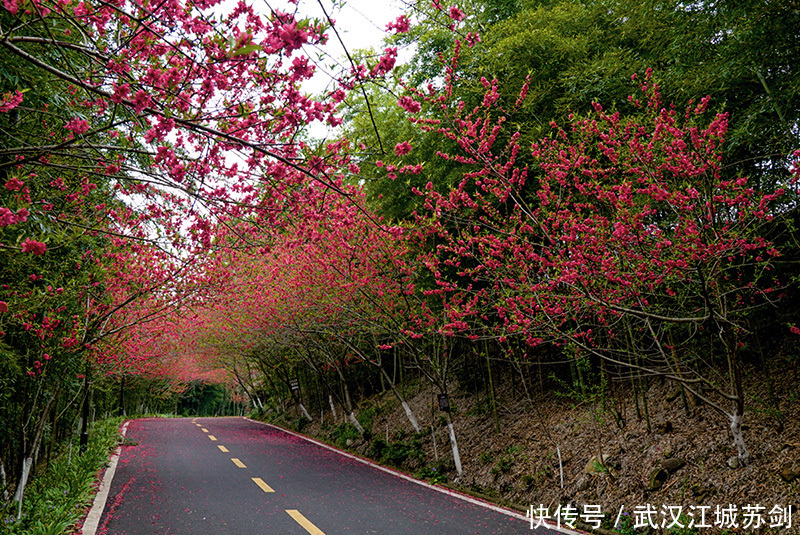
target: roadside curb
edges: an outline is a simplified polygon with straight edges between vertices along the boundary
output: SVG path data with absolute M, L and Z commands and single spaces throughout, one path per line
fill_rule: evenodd
M 324 443 L 310 437 L 274 424 L 251 419 L 247 417 L 241 417 L 245 420 L 270 427 L 305 440 L 316 445 L 384 472 L 427 488 L 467 502 L 471 504 L 480 506 L 523 521 L 530 522 L 530 518 L 524 514 L 492 503 L 486 500 L 472 496 L 448 486 L 444 487 L 431 484 L 413 477 L 400 471 L 380 465 L 368 459 Z M 545 522 L 547 528 L 569 535 L 587 535 L 587 532 L 572 530 Z
M 107 501 L 111 485 L 121 453 L 122 445 L 119 445 L 109 459 L 109 465 L 104 474 L 91 508 L 83 524 L 81 531 L 81 535 L 95 535 L 99 525 L 101 517 Z M 120 430 L 121 437 L 125 437 L 130 420 L 123 423 Z

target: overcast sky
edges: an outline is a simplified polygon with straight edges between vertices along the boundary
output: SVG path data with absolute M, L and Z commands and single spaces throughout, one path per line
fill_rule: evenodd
M 402 4 L 394 0 L 347 0 L 342 8 L 337 10 L 333 17 L 337 21 L 337 26 L 345 42 L 349 48 L 364 48 L 370 46 L 377 46 L 385 35 L 385 26 L 403 13 Z M 326 9 L 330 9 L 330 0 L 322 0 L 326 4 Z
M 404 13 L 402 1 L 394 0 L 347 0 L 343 3 L 321 0 L 327 13 L 336 23 L 336 28 L 342 41 L 349 51 L 359 49 L 374 48 L 379 52 L 383 50 L 382 41 L 387 35 L 385 28 L 388 23 L 393 21 L 400 15 Z M 327 53 L 339 59 L 346 64 L 344 50 L 333 32 L 329 31 L 330 38 L 326 48 Z M 324 15 L 317 0 L 305 0 L 300 5 L 301 13 L 309 16 L 324 19 Z M 325 83 L 322 79 L 311 86 Z M 327 66 L 331 61 L 327 61 L 319 67 Z M 307 50 L 310 55 L 312 50 Z

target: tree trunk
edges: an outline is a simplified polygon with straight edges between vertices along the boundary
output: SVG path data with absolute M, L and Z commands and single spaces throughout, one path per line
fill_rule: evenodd
M 355 415 L 355 413 L 351 410 L 349 413 L 348 417 L 349 421 L 355 426 L 359 433 L 359 434 L 363 436 L 365 432 L 363 428 L 358 421 Z
M 330 393 L 328 399 L 330 406 L 334 423 L 336 423 L 337 419 L 337 414 L 333 397 Z
M 31 446 L 23 460 L 21 477 L 15 493 L 14 500 L 18 502 L 18 520 L 21 519 L 22 509 L 22 503 L 25 489 L 32 465 L 33 465 L 33 459 L 40 445 L 46 421 L 50 410 L 58 395 L 58 389 L 56 389 L 51 396 L 44 408 Z
M 486 353 L 486 364 L 488 373 L 489 389 L 495 430 L 496 434 L 500 435 L 500 427 L 497 407 L 495 390 L 493 378 L 491 362 L 488 351 L 488 343 L 484 345 Z
M 90 390 L 89 375 L 87 371 L 84 380 L 84 387 L 85 391 L 81 413 L 81 431 L 79 441 L 79 448 L 81 453 L 84 452 L 88 444 L 88 426 L 90 397 Z M 177 413 L 177 400 L 176 403 L 176 407 L 174 413 Z
M 14 497 L 14 501 L 16 501 L 18 505 L 18 509 L 17 520 L 20 520 L 22 515 L 22 505 L 24 493 L 31 467 L 33 463 L 33 457 L 28 456 L 23 459 L 21 476 Z
M 7 489 L 7 478 L 2 459 L 0 459 L 0 488 L 2 488 L 2 500 L 3 506 L 7 506 L 9 497 Z
M 734 395 L 734 407 L 733 412 L 730 416 L 730 428 L 737 451 L 737 457 L 740 466 L 746 466 L 751 462 L 752 457 L 745 443 L 741 426 L 744 413 L 745 397 L 739 355 L 737 347 L 738 342 L 736 334 L 731 327 L 727 331 L 719 325 L 719 335 L 725 348 L 728 367 L 729 379 L 731 383 L 731 389 Z
M 421 428 L 412 410 L 408 404 L 389 377 L 387 372 L 380 366 L 378 366 L 385 381 L 389 384 L 390 388 L 396 397 L 401 403 L 407 418 L 416 432 L 421 433 Z
M 433 444 L 433 446 L 435 461 L 439 460 L 437 444 L 436 439 L 436 431 L 434 426 L 432 423 L 431 428 L 431 433 Z
M 358 431 L 360 435 L 364 436 L 364 429 L 357 420 L 355 415 L 349 391 L 344 375 L 337 365 L 335 368 L 340 378 L 346 404 L 346 408 L 348 412 L 348 418 Z
M 451 417 L 449 412 L 445 412 L 451 445 L 452 447 L 453 457 L 455 466 L 458 476 L 463 475 L 463 471 L 456 437 Z
M 125 379 L 125 375 L 122 375 L 120 382 L 119 398 L 118 415 L 120 417 L 125 416 L 124 405 L 124 401 Z
M 737 406 L 730 418 L 730 428 L 737 451 L 737 457 L 740 466 L 746 466 L 751 462 L 752 457 L 746 446 L 741 425 L 742 423 L 742 414 L 739 413 L 739 409 Z

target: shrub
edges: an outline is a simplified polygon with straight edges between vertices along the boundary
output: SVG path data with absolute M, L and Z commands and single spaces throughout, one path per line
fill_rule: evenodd
M 65 452 L 52 460 L 44 473 L 32 479 L 25 492 L 22 509 L 23 513 L 20 519 L 16 518 L 17 502 L 13 502 L 2 516 L 3 533 L 33 535 L 57 535 L 68 531 L 82 518 L 93 497 L 93 486 L 96 481 L 98 471 L 106 464 L 110 451 L 117 445 L 119 438 L 118 428 L 124 418 L 114 418 L 93 423 L 89 433 L 89 441 L 85 453 L 79 454 L 74 448 L 71 453 Z

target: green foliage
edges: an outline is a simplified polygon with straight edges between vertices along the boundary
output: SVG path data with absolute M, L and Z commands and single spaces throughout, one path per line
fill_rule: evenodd
M 444 462 L 434 463 L 434 466 L 426 466 L 419 471 L 416 475 L 417 478 L 426 480 L 433 484 L 439 484 L 446 483 L 448 479 L 447 472 L 449 468 Z
M 555 472 L 552 467 L 547 464 L 540 464 L 538 469 L 533 473 L 520 475 L 520 483 L 521 489 L 526 490 L 535 486 L 544 486 L 553 484 L 553 477 L 555 476 Z
M 230 398 L 230 393 L 224 386 L 217 384 L 212 384 L 201 382 L 193 382 L 180 396 L 178 402 L 178 412 L 184 416 L 207 416 L 226 415 L 226 409 L 229 411 L 233 409 L 233 405 Z
M 89 443 L 85 452 L 80 455 L 75 447 L 70 453 L 67 448 L 57 457 L 50 462 L 46 472 L 33 478 L 30 482 L 23 501 L 23 514 L 20 520 L 16 520 L 17 504 L 13 502 L 2 515 L 4 533 L 17 534 L 57 535 L 66 532 L 82 518 L 87 507 L 91 502 L 98 471 L 106 464 L 110 451 L 117 445 L 119 438 L 118 429 L 123 420 L 121 417 L 95 422 L 89 429 Z
M 377 459 L 381 458 L 388 445 L 387 441 L 381 438 L 374 438 L 370 444 L 369 453 L 372 458 Z
M 524 452 L 524 448 L 522 445 L 516 444 L 511 444 L 506 450 L 506 454 L 514 456 L 520 454 Z
M 513 466 L 520 455 L 524 453 L 525 449 L 522 445 L 516 444 L 511 444 L 497 457 L 495 463 L 490 470 L 490 473 L 496 477 L 509 471 Z M 485 462 L 492 462 L 494 456 L 488 455 L 484 458 L 482 453 L 481 459 Z M 527 457 L 523 455 L 523 460 Z
M 393 441 L 387 443 L 385 439 L 377 438 L 373 439 L 370 445 L 370 456 L 379 462 L 388 464 L 396 467 L 400 467 L 409 459 L 420 459 L 424 458 L 424 454 L 419 436 L 414 435 L 410 439 Z
M 374 404 L 359 410 L 357 415 L 357 419 L 362 426 L 365 430 L 369 430 L 372 428 L 373 422 L 376 416 L 380 413 L 381 409 L 380 405 Z
M 602 474 L 606 475 L 611 474 L 609 467 L 600 460 L 594 457 L 590 462 L 592 468 L 592 472 L 596 474 Z
M 574 369 L 575 373 L 571 382 L 566 381 L 553 374 L 549 376 L 550 380 L 554 382 L 559 387 L 555 392 L 557 396 L 571 401 L 573 407 L 585 403 L 592 404 L 598 402 L 602 397 L 605 386 L 599 376 L 600 374 L 592 368 L 590 359 L 584 357 L 582 358 L 576 358 L 574 362 Z
M 340 447 L 344 448 L 348 447 L 347 440 L 355 441 L 359 439 L 360 435 L 357 429 L 350 423 L 340 423 L 330 431 L 330 437 L 333 442 Z
M 503 455 L 498 457 L 496 462 L 490 471 L 492 475 L 496 476 L 507 473 L 510 470 L 514 463 L 513 457 L 509 455 Z
M 750 400 L 750 411 L 756 414 L 763 414 L 772 418 L 776 421 L 783 423 L 786 418 L 786 412 L 782 410 L 774 404 L 755 395 L 752 394 L 749 396 Z
M 308 419 L 304 417 L 297 417 L 288 421 L 287 425 L 291 429 L 298 432 L 302 432 L 309 423 L 310 423 Z

